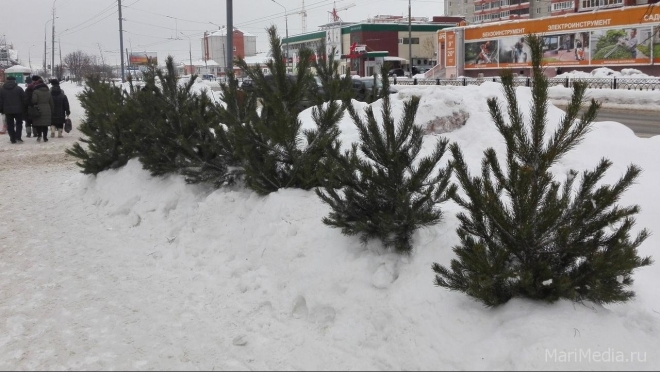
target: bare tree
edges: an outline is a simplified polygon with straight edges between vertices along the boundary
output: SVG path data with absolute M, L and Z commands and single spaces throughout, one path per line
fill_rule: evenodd
M 60 79 L 61 80 L 63 78 L 64 74 L 64 70 L 65 66 L 60 64 L 59 65 L 55 65 L 54 73 L 56 78 Z
M 433 59 L 435 55 L 437 45 L 434 36 L 428 36 L 421 39 L 421 47 L 424 59 L 425 58 Z
M 79 50 L 68 54 L 65 56 L 64 61 L 76 81 L 81 81 L 86 75 L 90 73 L 90 69 L 92 62 L 92 57 Z

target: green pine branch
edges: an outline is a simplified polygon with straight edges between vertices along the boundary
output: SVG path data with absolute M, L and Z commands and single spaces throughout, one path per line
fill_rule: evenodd
M 525 122 L 518 102 L 512 73 L 506 70 L 501 76 L 507 107 L 506 118 L 496 99 L 488 99 L 488 105 L 491 116 L 506 145 L 506 166 L 502 166 L 494 149 L 486 149 L 479 178 L 471 175 L 460 148 L 454 144 L 450 147 L 453 158 L 452 164 L 463 193 L 456 193 L 453 198 L 465 211 L 458 215 L 460 244 L 454 247 L 456 257 L 448 267 L 435 263 L 436 285 L 463 292 L 489 306 L 500 305 L 517 296 L 552 302 L 562 298 L 578 301 L 589 300 L 598 303 L 626 301 L 635 294 L 629 290 L 634 269 L 652 264 L 650 258 L 637 256 L 637 249 L 648 236 L 649 232 L 643 228 L 633 239 L 631 232 L 635 223 L 634 217 L 639 211 L 638 206 L 622 207 L 617 204 L 622 194 L 630 188 L 642 171 L 633 164 L 615 185 L 599 185 L 612 163 L 604 158 L 593 171 L 583 171 L 578 184 L 578 172 L 571 170 L 563 184 L 555 180 L 549 168 L 581 142 L 589 131 L 600 105 L 592 100 L 586 112 L 580 116 L 579 111 L 584 101 L 586 85 L 575 84 L 572 98 L 565 115 L 554 133 L 547 135 L 547 96 L 548 82 L 541 67 L 542 38 L 530 35 L 526 40 L 532 52 L 532 100 L 529 121 Z
M 450 184 L 451 167 L 437 168 L 447 149 L 449 143 L 445 138 L 438 141 L 433 153 L 427 157 L 419 158 L 424 137 L 421 128 L 413 123 L 419 104 L 419 97 L 414 97 L 404 105 L 404 114 L 397 124 L 392 116 L 390 99 L 387 94 L 382 101 L 382 124 L 377 120 L 372 107 L 367 107 L 364 119 L 351 104 L 347 105 L 349 113 L 360 134 L 360 144 L 353 144 L 352 149 L 341 155 L 335 155 L 335 173 L 324 187 L 316 190 L 318 197 L 331 207 L 331 213 L 323 219 L 324 224 L 341 229 L 343 234 L 351 236 L 358 235 L 363 244 L 372 239 L 379 239 L 387 247 L 393 247 L 398 253 L 410 253 L 413 247 L 412 242 L 413 233 L 420 227 L 433 225 L 441 220 L 442 215 L 439 205 L 450 198 L 456 187 Z M 381 78 L 386 91 L 389 84 L 386 67 Z

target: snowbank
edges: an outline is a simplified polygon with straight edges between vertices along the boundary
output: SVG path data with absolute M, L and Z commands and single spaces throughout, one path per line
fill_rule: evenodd
M 329 210 L 312 191 L 282 190 L 265 197 L 237 187 L 218 190 L 186 185 L 180 177 L 153 178 L 134 160 L 122 169 L 88 177 L 71 170 L 44 173 L 33 181 L 42 185 L 57 184 L 71 195 L 54 204 L 27 203 L 2 211 L 0 234 L 11 239 L 0 251 L 0 369 L 103 369 L 360 370 L 513 369 L 656 370 L 660 368 L 660 296 L 655 285 L 660 279 L 660 266 L 656 265 L 635 272 L 636 300 L 626 304 L 602 306 L 561 301 L 552 305 L 519 299 L 491 310 L 463 295 L 433 286 L 432 262 L 448 264 L 454 255 L 451 249 L 458 241 L 456 234 L 458 206 L 451 202 L 444 204 L 445 221 L 415 233 L 413 254 L 407 258 L 394 255 L 375 242 L 365 246 L 320 222 Z M 622 205 L 641 204 L 638 226 L 658 230 L 660 198 L 652 198 L 660 181 L 660 166 L 657 161 L 660 138 L 640 139 L 619 123 L 598 122 L 585 141 L 552 169 L 561 178 L 570 169 L 592 169 L 603 155 L 615 162 L 604 182 L 615 182 L 632 162 L 645 169 L 640 179 L 621 200 Z M 418 123 L 462 109 L 470 112 L 466 126 L 445 135 L 452 141 L 459 143 L 474 174 L 479 171 L 483 152 L 488 146 L 502 152 L 504 144 L 487 112 L 486 98 L 502 96 L 500 84 L 486 82 L 480 86 L 427 88 L 415 87 L 401 91 L 393 98 L 394 115 L 400 115 L 404 101 L 414 94 L 422 95 Z M 8 212 L 29 220 L 47 221 L 42 229 L 26 237 L 8 232 L 22 227 Z M 657 231 L 639 248 L 642 255 L 657 255 L 660 236 Z M 347 117 L 341 124 L 344 147 L 357 140 L 357 132 Z M 522 110 L 528 110 L 529 88 L 518 88 Z M 564 112 L 550 107 L 550 133 Z M 424 154 L 431 152 L 437 137 L 426 136 Z M 305 126 L 310 126 L 310 110 L 300 114 Z M 607 361 L 622 355 L 627 361 Z M 367 104 L 355 102 L 359 109 Z

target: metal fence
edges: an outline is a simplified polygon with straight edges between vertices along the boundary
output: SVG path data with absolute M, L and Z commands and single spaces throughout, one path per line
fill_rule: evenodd
M 619 77 L 605 78 L 555 78 L 548 78 L 549 86 L 562 86 L 571 88 L 575 82 L 583 82 L 587 83 L 588 88 L 597 89 L 618 89 L 648 91 L 660 90 L 660 78 L 653 77 L 645 78 L 623 78 Z M 395 85 L 428 85 L 451 86 L 460 86 L 479 85 L 485 81 L 499 82 L 502 80 L 498 77 L 480 78 L 473 78 L 463 77 L 449 79 L 445 78 L 431 79 L 399 78 L 390 78 L 391 83 Z M 532 82 L 531 78 L 527 77 L 516 77 L 514 80 L 514 85 L 519 86 L 531 86 Z

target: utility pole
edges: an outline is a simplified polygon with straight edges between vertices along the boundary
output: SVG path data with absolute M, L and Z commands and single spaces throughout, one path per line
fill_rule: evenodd
M 125 72 L 124 59 L 124 55 L 122 51 L 124 50 L 123 41 L 123 29 L 122 22 L 123 20 L 122 15 L 122 11 L 121 0 L 118 0 L 119 23 L 120 44 L 121 72 L 122 82 L 125 82 Z
M 410 60 L 409 67 L 408 66 L 410 77 L 412 77 L 412 65 L 413 61 L 412 54 L 412 46 L 411 25 L 411 0 L 409 0 L 409 8 L 408 6 L 409 14 L 408 24 L 409 42 L 409 56 Z
M 99 49 L 101 60 L 101 71 L 98 72 L 102 74 L 105 68 L 105 63 L 102 48 L 100 43 L 97 43 Z
M 47 55 L 47 23 L 52 21 L 52 19 L 50 19 L 46 21 L 44 27 L 44 51 L 43 74 L 46 74 L 47 72 L 47 60 L 48 62 Z
M 227 43 L 223 43 L 223 58 L 225 66 L 228 66 L 227 61 L 227 53 L 225 48 L 225 44 Z
M 136 77 L 136 74 L 134 70 L 129 70 L 129 77 L 133 78 Z M 126 57 L 129 64 L 130 64 L 130 57 L 128 48 L 126 48 Z M 123 58 L 122 60 L 122 72 L 123 74 Z M 124 80 L 124 76 L 122 75 L 122 80 Z M 122 54 L 123 57 L 123 51 L 121 54 Z
M 180 34 L 188 38 L 189 40 L 189 52 L 190 70 L 190 74 L 192 77 L 194 68 L 193 65 L 192 61 L 191 42 L 191 38 L 183 33 L 184 32 L 180 32 Z
M 56 10 L 55 9 L 56 0 L 53 1 L 52 14 L 52 25 L 51 46 L 51 75 L 54 75 L 55 69 L 55 64 L 54 66 L 55 58 L 54 48 L 55 34 L 55 14 Z
M 227 46 L 227 69 L 226 73 L 233 73 L 233 0 L 226 0 L 227 4 L 227 28 L 226 32 L 227 40 L 226 44 Z
M 58 38 L 58 44 L 60 64 L 59 67 L 60 74 L 63 75 L 64 73 L 62 61 L 61 43 L 61 39 Z M 62 77 L 60 76 L 56 77 L 58 78 L 58 79 Z

